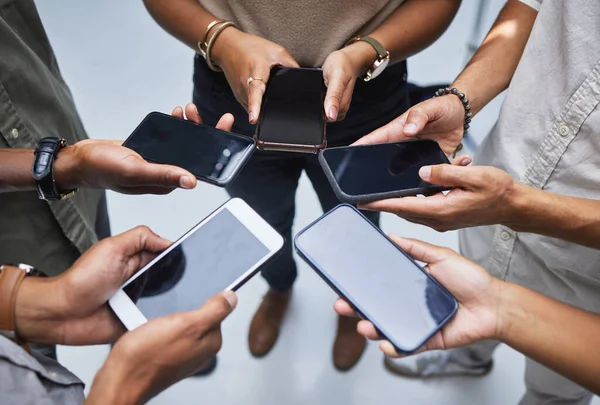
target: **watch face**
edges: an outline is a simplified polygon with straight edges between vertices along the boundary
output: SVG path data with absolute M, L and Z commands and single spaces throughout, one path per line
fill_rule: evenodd
M 370 78 L 371 80 L 377 77 L 385 70 L 388 65 L 390 61 L 389 57 L 380 61 L 376 61 L 374 66 L 375 66 L 371 73 Z

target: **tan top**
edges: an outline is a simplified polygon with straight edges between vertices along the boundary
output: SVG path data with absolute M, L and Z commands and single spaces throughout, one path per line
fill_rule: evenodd
M 198 0 L 204 7 L 218 18 L 235 22 L 242 31 L 268 39 L 285 47 L 302 67 L 320 67 L 330 53 L 342 47 L 350 39 L 358 35 L 366 35 L 374 30 L 402 4 L 403 0 L 279 0 Z

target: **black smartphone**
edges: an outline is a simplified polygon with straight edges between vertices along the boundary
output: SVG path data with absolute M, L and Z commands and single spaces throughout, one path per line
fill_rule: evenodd
M 150 112 L 123 144 L 138 153 L 146 160 L 154 163 L 175 165 L 183 168 L 195 175 L 196 179 L 220 186 L 224 186 L 231 182 L 237 175 L 251 156 L 255 148 L 255 143 L 252 138 L 220 130 L 207 125 L 198 124 L 157 112 Z
M 296 235 L 294 243 L 297 252 L 339 295 L 350 303 L 360 316 L 372 322 L 381 335 L 392 343 L 399 352 L 411 353 L 417 350 L 452 318 L 458 309 L 458 304 L 455 298 L 420 266 L 356 209 L 350 205 L 342 204 L 330 211 Z
M 442 164 L 450 164 L 449 160 L 436 142 L 432 140 L 418 140 L 393 143 L 330 148 L 320 152 L 319 161 L 336 195 L 340 201 L 351 204 L 367 202 L 388 198 L 411 196 L 422 194 L 428 195 L 451 189 L 446 187 L 434 186 L 422 180 L 418 173 L 420 168 L 424 166 Z
M 263 99 L 260 118 L 257 127 L 255 138 L 258 148 L 264 150 L 315 153 L 326 147 L 324 101 L 326 91 L 322 69 L 306 68 L 293 68 L 276 66 L 272 69 Z

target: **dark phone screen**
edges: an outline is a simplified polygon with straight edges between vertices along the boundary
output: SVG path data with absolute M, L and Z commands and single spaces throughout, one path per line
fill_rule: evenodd
M 325 89 L 322 70 L 314 69 L 282 68 L 273 68 L 263 101 L 262 112 L 258 130 L 258 140 L 265 142 L 308 145 L 321 145 L 324 141 L 324 101 Z
M 417 172 L 422 166 L 450 163 L 438 144 L 432 141 L 413 141 L 406 142 L 350 147 L 327 149 L 322 152 L 339 186 L 344 193 L 354 196 L 390 192 L 431 186 L 430 184 L 421 180 Z
M 134 301 L 148 320 L 177 312 L 197 309 L 209 298 L 219 292 L 224 290 L 269 254 L 268 248 L 247 229 L 228 209 L 224 208 L 181 242 L 177 241 L 175 247 L 143 273 L 122 289 Z
M 249 138 L 219 130 L 209 126 L 196 124 L 159 113 L 150 113 L 126 141 L 124 145 L 140 154 L 146 160 L 156 163 L 175 165 L 184 168 L 200 179 L 208 179 L 214 181 L 224 181 L 230 178 L 237 170 L 247 154 L 253 149 L 253 141 Z
M 369 222 L 349 206 L 339 206 L 298 236 L 295 245 L 351 303 L 357 308 L 400 350 L 411 351 L 422 345 L 454 312 L 457 304 L 454 298 L 434 281 L 398 248 L 383 235 Z

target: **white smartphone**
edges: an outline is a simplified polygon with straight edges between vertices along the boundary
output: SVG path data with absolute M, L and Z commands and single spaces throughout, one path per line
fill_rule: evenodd
M 171 314 L 177 312 L 197 309 L 209 298 L 220 291 L 237 289 L 252 277 L 264 263 L 272 257 L 283 247 L 284 239 L 244 201 L 238 198 L 233 198 L 227 202 L 185 234 L 171 246 L 131 277 L 109 301 L 109 305 L 128 330 L 132 330 L 151 319 Z

